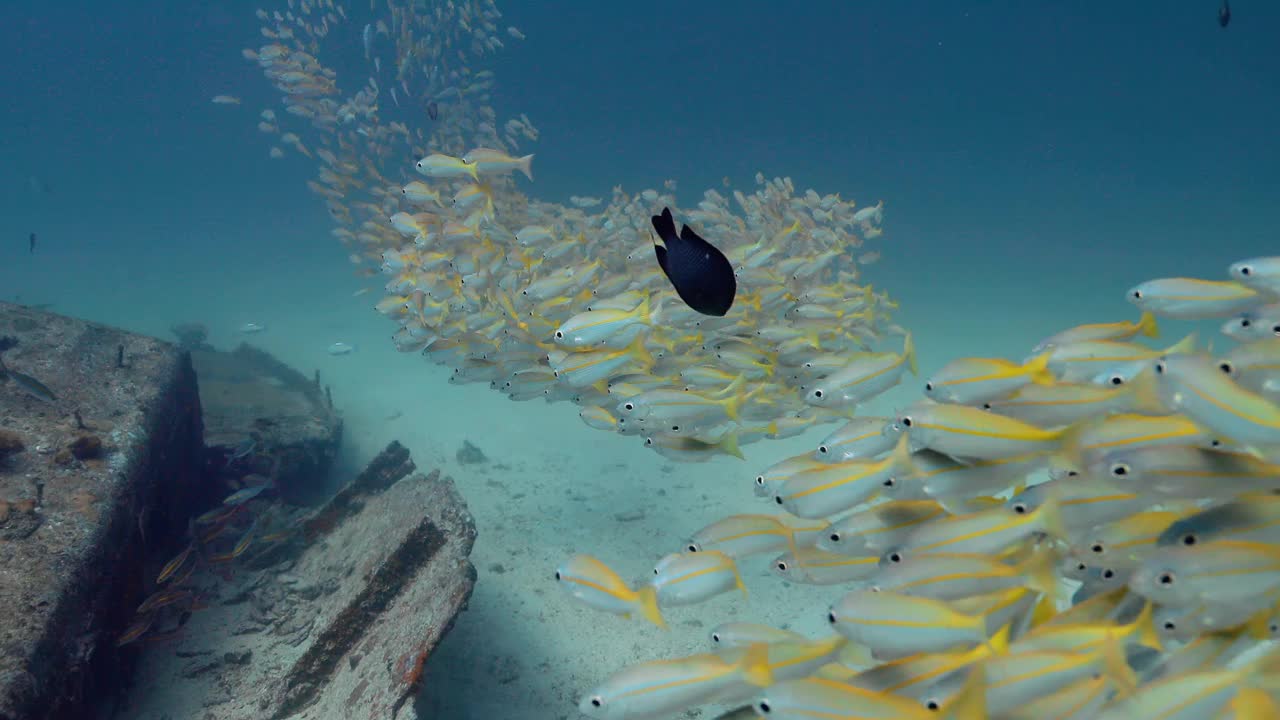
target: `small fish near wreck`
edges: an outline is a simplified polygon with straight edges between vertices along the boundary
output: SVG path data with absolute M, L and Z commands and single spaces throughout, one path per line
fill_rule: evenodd
M 336 342 L 327 347 L 328 354 L 336 356 L 347 355 L 355 352 L 356 348 L 354 345 L 344 342 Z
M 57 396 L 46 386 L 35 378 L 7 367 L 0 358 L 0 378 L 7 381 L 11 380 L 19 388 L 34 397 L 48 403 L 57 403 Z

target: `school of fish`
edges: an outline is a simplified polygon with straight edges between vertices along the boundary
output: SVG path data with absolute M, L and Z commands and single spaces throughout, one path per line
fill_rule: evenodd
M 323 197 L 354 262 L 387 293 L 375 307 L 393 323 L 395 347 L 450 366 L 455 382 L 486 382 L 514 400 L 574 401 L 587 425 L 636 437 L 668 458 L 694 462 L 837 420 L 844 423 L 812 451 L 771 465 L 752 479 L 768 511 L 722 518 L 674 546 L 644 582 L 628 583 L 599 558 L 584 554 L 566 559 L 554 576 L 571 597 L 593 609 L 663 625 L 672 610 L 745 589 L 738 564 L 759 558 L 789 582 L 841 586 L 828 606 L 787 609 L 825 617 L 832 631 L 820 639 L 742 622 L 717 626 L 705 653 L 625 667 L 586 692 L 578 708 L 590 718 L 671 718 L 701 705 L 732 706 L 722 718 L 1277 718 L 1280 616 L 1280 257 L 1236 262 L 1221 279 L 1171 278 L 1147 282 L 1128 291 L 1140 318 L 1068 328 L 1040 342 L 1025 359 L 958 358 L 921 383 L 922 399 L 892 417 L 855 417 L 855 410 L 917 370 L 912 335 L 891 322 L 894 301 L 860 281 L 860 268 L 878 257 L 863 245 L 881 235 L 882 204 L 865 207 L 758 175 L 754 191 L 708 191 L 694 208 L 676 204 L 675 183 L 601 200 L 575 196 L 568 206 L 531 200 L 516 187 L 533 179 L 533 157 L 517 150 L 538 132 L 524 115 L 501 125 L 489 102 L 493 73 L 472 68 L 504 45 L 493 2 L 372 2 L 386 12 L 357 33 L 372 74 L 354 95 L 342 97 L 335 72 L 317 59 L 329 33 L 355 25 L 337 2 L 290 0 L 287 12 L 259 12 L 269 44 L 245 53 L 284 96 L 282 113 L 263 109 L 259 129 L 297 153 L 319 161 L 312 189 Z M 684 307 L 657 267 L 648 222 L 666 208 L 725 253 L 737 274 L 738 296 L 725 317 L 707 317 Z M 1232 347 L 1211 352 L 1191 336 L 1165 346 L 1155 342 L 1158 318 L 1221 319 Z
M 743 622 L 713 628 L 707 654 L 631 665 L 606 679 L 583 698 L 579 709 L 594 718 L 664 718 L 704 704 L 744 704 L 721 718 L 1005 718 L 1021 720 L 1280 718 L 1280 711 L 1280 423 L 1280 256 L 1232 263 L 1221 279 L 1167 278 L 1141 283 L 1127 293 L 1140 318 L 1071 327 L 1042 340 L 1024 359 L 966 358 L 953 359 L 922 383 L 922 398 L 891 417 L 854 417 L 812 451 L 771 465 L 754 478 L 755 491 L 774 511 L 726 517 L 705 527 L 656 563 L 652 577 L 632 586 L 595 556 L 574 555 L 557 570 L 556 579 L 570 596 L 592 608 L 665 626 L 667 611 L 744 589 L 738 564 L 763 556 L 778 576 L 794 583 L 842 586 L 823 612 L 832 632 L 820 638 Z M 863 360 L 814 380 L 806 400 L 817 403 L 836 397 L 864 400 L 903 378 L 892 362 Z M 1220 321 L 1233 346 L 1210 352 L 1190 336 L 1163 348 L 1157 342 L 1159 317 Z
M 586 425 L 633 436 L 667 458 L 695 463 L 722 454 L 741 456 L 741 445 L 765 438 L 788 437 L 847 415 L 852 402 L 808 403 L 802 398 L 808 383 L 834 365 L 844 364 L 885 336 L 904 335 L 888 318 L 895 304 L 886 294 L 859 283 L 859 269 L 879 256 L 860 247 L 882 233 L 883 205 L 857 208 L 853 202 L 814 192 L 797 193 L 790 179 L 757 177 L 754 192 L 708 190 L 695 208 L 679 209 L 672 183 L 631 194 L 615 188 L 610 200 L 575 196 L 569 206 L 532 200 L 516 189 L 515 172 L 532 182 L 534 156 L 515 153 L 519 140 L 537 138 L 527 117 L 507 121 L 500 134 L 488 101 L 493 75 L 466 65 L 498 47 L 497 10 L 490 2 L 386 5 L 389 17 L 366 24 L 362 39 L 367 58 L 378 59 L 384 46 L 395 58 L 395 80 L 379 82 L 382 64 L 352 98 L 338 99 L 337 72 L 319 64 L 319 43 L 347 17 L 347 10 L 331 2 L 297 2 L 286 13 L 258 11 L 271 44 L 244 52 L 284 94 L 284 113 L 263 109 L 260 128 L 320 164 L 311 188 L 323 197 L 362 276 L 378 277 L 386 294 L 374 307 L 395 323 L 394 346 L 452 367 L 452 382 L 485 382 L 514 400 L 574 401 Z M 732 312 L 723 317 L 703 317 L 681 302 L 657 266 L 650 222 L 665 208 L 675 208 L 681 219 L 727 252 L 739 286 Z M 282 133 L 286 116 L 301 118 L 310 127 Z M 384 107 L 382 83 L 390 84 L 395 109 Z M 903 338 L 906 360 L 914 363 L 909 336 Z M 391 116 L 417 119 L 413 130 Z M 214 103 L 234 104 L 232 96 L 218 96 Z

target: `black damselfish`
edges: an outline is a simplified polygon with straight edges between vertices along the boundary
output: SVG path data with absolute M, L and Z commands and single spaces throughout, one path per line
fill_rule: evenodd
M 653 216 L 652 223 L 663 244 L 655 244 L 655 252 L 659 264 L 680 297 L 690 307 L 703 315 L 724 316 L 733 304 L 736 291 L 736 280 L 732 266 L 724 254 L 685 224 L 677 235 L 674 219 L 669 208 L 664 208 L 662 214 Z

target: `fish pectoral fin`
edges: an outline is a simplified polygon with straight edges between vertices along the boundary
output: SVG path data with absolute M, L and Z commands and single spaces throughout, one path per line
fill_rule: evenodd
M 668 260 L 667 249 L 665 246 L 655 243 L 654 248 L 655 253 L 659 266 L 668 277 L 670 277 L 670 273 L 668 269 Z

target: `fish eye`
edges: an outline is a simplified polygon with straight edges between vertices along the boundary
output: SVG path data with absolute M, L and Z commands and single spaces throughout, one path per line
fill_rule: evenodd
M 1114 463 L 1110 469 L 1110 474 L 1115 477 L 1122 477 L 1126 476 L 1130 473 L 1131 469 L 1129 465 L 1125 463 Z
M 1159 584 L 1165 587 L 1173 586 L 1175 579 L 1173 574 L 1169 572 L 1164 572 L 1158 576 L 1157 580 Z
M 1252 273 L 1252 267 L 1248 265 L 1244 265 L 1239 267 L 1239 274 L 1243 276 L 1250 276 Z
M 1100 543 L 1096 543 L 1091 546 L 1091 551 L 1097 554 L 1102 554 L 1105 550 L 1104 546 Z
M 1011 507 L 1013 511 L 1018 514 L 1025 514 L 1028 510 L 1027 504 L 1024 502 L 1019 502 L 1012 505 Z
M 654 442 L 652 438 L 646 438 L 645 443 L 646 446 L 652 446 Z
M 1155 364 L 1154 369 L 1157 374 L 1164 374 L 1166 370 L 1166 364 L 1164 361 L 1160 361 Z
M 1280 325 L 1276 325 L 1272 327 L 1272 332 L 1276 335 L 1280 335 Z
M 1079 562 L 1076 567 L 1077 572 L 1085 572 L 1088 568 L 1087 564 L 1083 562 Z
M 1268 630 L 1270 634 L 1274 635 L 1280 632 L 1280 625 L 1274 622 L 1273 622 L 1268 625 Z
M 765 484 L 765 479 L 762 475 L 757 477 L 755 481 L 757 485 L 762 486 Z
M 934 386 L 932 382 L 927 382 L 925 385 L 925 391 L 927 392 L 931 392 L 934 390 Z
M 1251 326 L 1251 320 L 1248 318 L 1240 318 L 1240 327 L 1247 328 Z
M 780 495 L 776 495 L 775 500 L 776 504 L 781 505 L 783 505 L 784 501 Z
M 891 552 L 887 557 L 888 561 L 892 563 L 901 563 L 903 559 L 899 552 Z
M 557 570 L 555 573 L 555 578 L 558 582 L 559 581 L 563 578 L 561 578 L 561 573 Z
M 931 699 L 925 703 L 925 708 L 931 711 L 936 711 L 940 709 L 940 705 L 937 700 Z
M 698 552 L 699 548 L 696 544 L 688 544 L 690 545 L 686 546 L 688 551 L 691 552 Z
M 840 542 L 842 536 L 838 533 L 832 533 L 828 536 L 830 541 L 836 543 Z
M 992 405 L 988 402 L 984 402 L 982 405 L 982 409 L 984 410 L 988 410 L 988 411 L 992 409 Z
M 558 330 L 555 333 L 555 337 L 558 339 L 564 339 L 564 333 Z
M 1123 377 L 1118 375 L 1114 375 L 1109 378 L 1108 382 L 1112 385 L 1115 386 L 1123 385 L 1125 381 Z
M 624 404 L 624 409 L 628 411 L 631 411 L 635 409 L 634 403 L 628 402 Z
M 828 454 L 829 450 L 828 446 L 824 445 L 820 445 L 817 451 L 821 454 Z
M 759 712 L 766 715 L 771 713 L 772 709 L 770 705 L 767 700 L 761 700 L 756 706 Z
M 892 477 L 888 477 L 882 482 L 883 486 L 891 488 L 896 485 L 896 479 Z
M 1133 290 L 1131 294 L 1132 297 L 1139 300 L 1143 298 L 1143 294 L 1141 290 Z
M 1075 470 L 1068 470 L 1066 474 L 1067 477 L 1075 477 L 1079 475 L 1079 472 Z
M 719 634 L 714 632 L 711 634 L 711 638 L 715 643 L 719 643 L 721 642 L 721 638 Z
M 821 389 L 815 389 L 813 392 L 815 399 L 821 399 L 825 396 Z
M 675 425 L 671 427 L 671 432 L 678 432 L 680 431 L 680 427 L 679 425 Z
M 1182 537 L 1182 541 L 1183 545 L 1189 546 L 1197 544 L 1197 535 L 1189 533 Z
M 834 612 L 829 612 L 827 618 L 829 623 L 833 624 L 837 622 L 837 619 Z
M 778 561 L 776 564 L 777 569 L 782 572 L 786 572 L 788 569 L 788 564 L 784 561 Z
M 598 696 L 595 696 L 590 699 L 590 703 L 592 706 L 597 708 L 602 707 L 603 703 L 602 698 Z
M 1107 568 L 1102 571 L 1101 575 L 1103 579 L 1109 580 L 1113 578 L 1115 574 L 1114 570 L 1110 568 Z
M 1176 630 L 1177 626 L 1175 622 L 1171 620 L 1166 620 L 1163 624 L 1163 628 L 1167 631 L 1171 631 Z
M 653 570 L 654 575 L 658 575 L 660 574 L 659 569 L 655 567 Z

